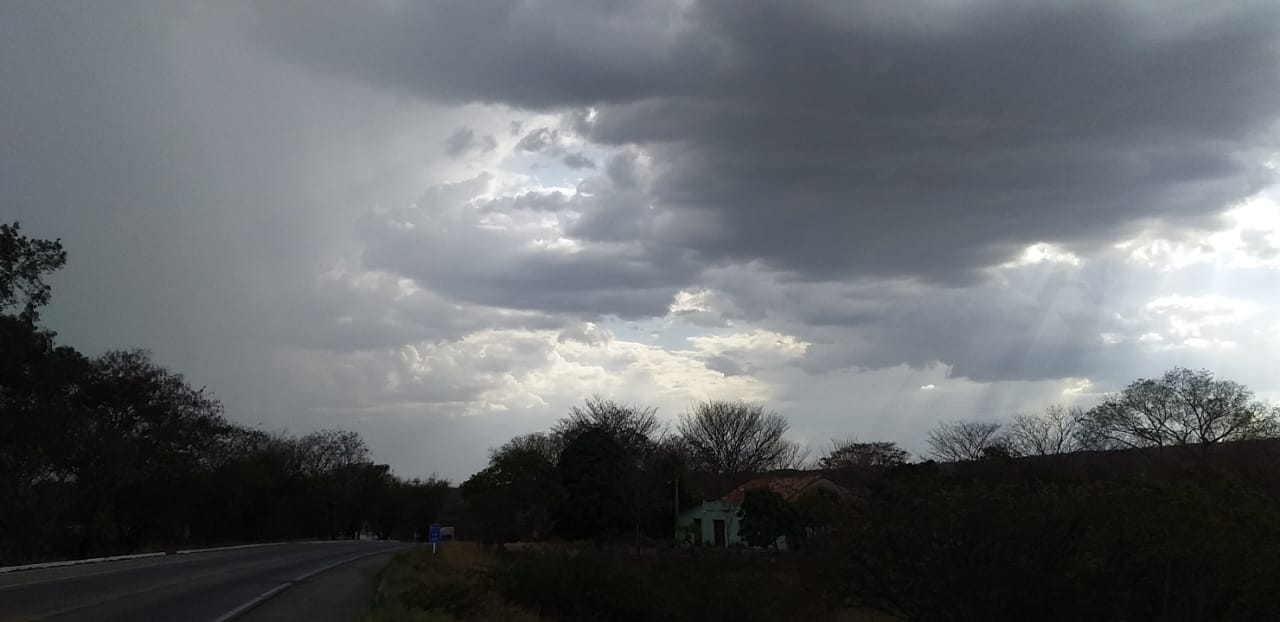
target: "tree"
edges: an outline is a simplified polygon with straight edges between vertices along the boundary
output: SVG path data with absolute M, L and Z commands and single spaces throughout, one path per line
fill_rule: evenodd
M 657 408 L 642 405 L 616 402 L 596 395 L 585 400 L 583 406 L 573 406 L 567 416 L 559 420 L 552 430 L 552 437 L 558 440 L 560 447 L 564 447 L 577 434 L 592 428 L 607 434 L 629 451 L 642 452 L 646 450 L 645 446 L 655 441 L 663 429 L 656 415 Z
M 526 448 L 512 448 L 493 452 L 488 466 L 468 479 L 461 487 L 462 498 L 467 505 L 468 521 L 474 526 L 485 543 L 544 538 L 553 529 L 555 513 L 564 495 L 557 466 L 540 453 Z
M 786 440 L 784 449 L 778 459 L 774 468 L 780 469 L 799 470 L 805 470 L 813 467 L 812 453 L 810 449 L 798 442 Z
M 1019 415 L 1006 428 L 1005 438 L 1010 450 L 1019 455 L 1048 455 L 1074 452 L 1082 448 L 1080 434 L 1085 413 L 1078 407 L 1069 408 L 1061 405 L 1052 405 L 1039 415 Z
M 797 448 L 783 437 L 789 426 L 785 418 L 773 412 L 767 412 L 761 404 L 738 401 L 706 401 L 695 404 L 691 412 L 681 416 L 677 428 L 681 437 L 691 450 L 697 467 L 722 474 L 732 474 L 763 471 L 780 467 L 795 456 Z
M 446 480 L 434 476 L 424 479 L 415 478 L 407 481 L 397 481 L 395 487 L 396 507 L 384 510 L 380 523 L 386 524 L 389 520 L 402 519 L 409 525 L 407 530 L 417 534 L 419 538 L 426 538 L 430 524 L 439 520 L 444 509 L 450 490 L 450 483 Z M 394 530 L 388 529 L 388 533 Z
M 1178 367 L 1158 379 L 1139 379 L 1118 393 L 1109 395 L 1085 417 L 1082 428 L 1083 438 L 1091 448 L 1125 448 L 1178 446 L 1194 444 L 1208 445 L 1223 442 L 1276 436 L 1279 427 L 1277 409 L 1254 398 L 1252 391 L 1235 382 L 1217 379 L 1207 370 L 1195 371 Z
M 627 449 L 605 428 L 589 427 L 573 437 L 561 453 L 557 468 L 565 495 L 556 515 L 557 531 L 566 539 L 587 539 L 600 540 L 617 534 L 630 523 L 626 493 L 627 483 L 634 475 Z
M 855 439 L 841 440 L 833 439 L 831 448 L 826 456 L 819 460 L 819 467 L 825 469 L 854 468 L 881 468 L 898 466 L 907 463 L 908 453 L 893 442 L 860 442 Z
M 93 360 L 91 372 L 77 396 L 85 411 L 82 424 L 67 432 L 74 438 L 73 468 L 80 506 L 79 513 L 86 528 L 80 551 L 85 554 L 96 544 L 95 538 L 117 531 L 129 548 L 135 548 L 148 537 L 167 540 L 189 519 L 195 486 L 202 472 L 210 465 L 206 448 L 216 447 L 231 428 L 222 413 L 222 406 L 203 389 L 192 388 L 182 377 L 153 362 L 145 350 L 111 351 Z
M 800 531 L 802 526 L 798 511 L 781 496 L 774 491 L 761 488 L 746 491 L 740 510 L 741 520 L 740 533 L 749 545 L 755 547 L 776 546 L 779 538 L 785 536 L 795 537 Z
M 326 430 L 300 438 L 243 428 L 225 420 L 221 404 L 204 389 L 191 387 L 182 376 L 159 365 L 143 350 L 113 351 L 91 359 L 71 348 L 55 344 L 54 333 L 36 325 L 36 311 L 51 298 L 43 278 L 66 262 L 60 242 L 26 239 L 16 225 L 0 225 L 0 500 L 0 565 L 97 554 L 112 554 L 184 544 L 295 538 L 353 530 L 368 519 L 384 538 L 403 526 L 418 524 L 440 504 L 447 485 L 403 483 L 384 465 L 373 464 L 363 440 L 353 432 Z
M 299 464 L 304 474 L 311 477 L 319 477 L 356 464 L 371 463 L 369 448 L 357 432 L 337 429 L 324 429 L 306 435 L 296 440 Z
M 63 267 L 66 261 L 66 255 L 59 238 L 52 241 L 30 238 L 21 234 L 19 222 L 11 224 L 0 224 L 0 313 L 8 313 L 14 309 L 21 309 L 17 316 L 33 324 L 38 318 L 38 309 L 48 303 L 51 297 L 51 287 L 44 282 L 44 276 Z
M 531 451 L 542 456 L 552 463 L 557 462 L 561 446 L 559 441 L 555 436 L 542 432 L 535 432 L 514 437 L 505 443 L 499 448 L 490 450 L 490 457 L 513 451 Z
M 1004 444 L 1000 434 L 1002 424 L 991 422 L 954 421 L 952 422 L 940 422 L 937 428 L 929 432 L 927 441 L 931 449 L 931 455 L 940 460 L 954 462 L 978 460 L 984 456 L 984 450 L 991 446 Z
M 69 501 L 64 493 L 72 474 L 73 442 L 84 412 L 77 398 L 81 386 L 89 374 L 90 362 L 72 348 L 56 345 L 51 332 L 39 329 L 28 321 L 12 316 L 0 315 L 0 398 L 0 500 L 0 559 L 30 560 L 60 537 L 57 518 L 65 513 Z

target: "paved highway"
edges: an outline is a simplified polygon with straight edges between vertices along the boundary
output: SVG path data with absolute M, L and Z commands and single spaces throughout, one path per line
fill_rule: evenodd
M 408 547 L 397 542 L 345 542 L 288 544 L 215 551 L 16 572 L 0 575 L 0 621 L 11 622 L 42 620 L 65 622 L 147 621 L 226 622 L 240 615 L 259 599 L 328 568 L 358 558 Z

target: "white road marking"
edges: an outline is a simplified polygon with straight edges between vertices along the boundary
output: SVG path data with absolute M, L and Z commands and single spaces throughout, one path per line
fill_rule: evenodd
M 229 622 L 242 616 L 263 603 L 294 585 L 321 573 L 345 564 L 370 556 L 395 550 L 394 548 L 384 548 L 376 551 L 367 552 L 329 564 L 320 568 L 309 571 L 272 588 L 216 618 L 211 622 Z

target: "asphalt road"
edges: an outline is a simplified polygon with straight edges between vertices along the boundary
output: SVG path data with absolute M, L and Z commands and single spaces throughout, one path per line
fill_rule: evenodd
M 268 592 L 283 590 L 294 583 L 343 562 L 408 546 L 399 543 L 354 542 L 302 543 L 205 552 L 0 574 L 0 622 L 47 620 L 63 622 L 152 621 L 227 622 Z

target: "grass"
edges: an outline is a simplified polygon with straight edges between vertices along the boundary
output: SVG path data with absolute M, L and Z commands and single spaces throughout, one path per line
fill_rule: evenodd
M 453 542 L 433 555 L 428 547 L 397 555 L 381 573 L 378 595 L 366 622 L 464 622 L 484 620 L 529 621 L 534 620 L 644 622 L 745 622 L 800 619 L 845 622 L 886 622 L 890 619 L 871 612 L 846 608 L 824 601 L 806 578 L 810 573 L 803 560 L 786 556 L 737 559 L 661 555 L 637 556 L 585 547 L 540 547 L 496 556 L 471 543 Z
M 429 547 L 422 547 L 396 555 L 380 574 L 378 593 L 365 622 L 462 622 L 486 620 L 518 622 L 539 620 L 537 616 L 504 601 L 497 587 L 494 571 L 495 559 L 472 543 L 452 542 L 440 548 L 439 552 L 433 555 Z

